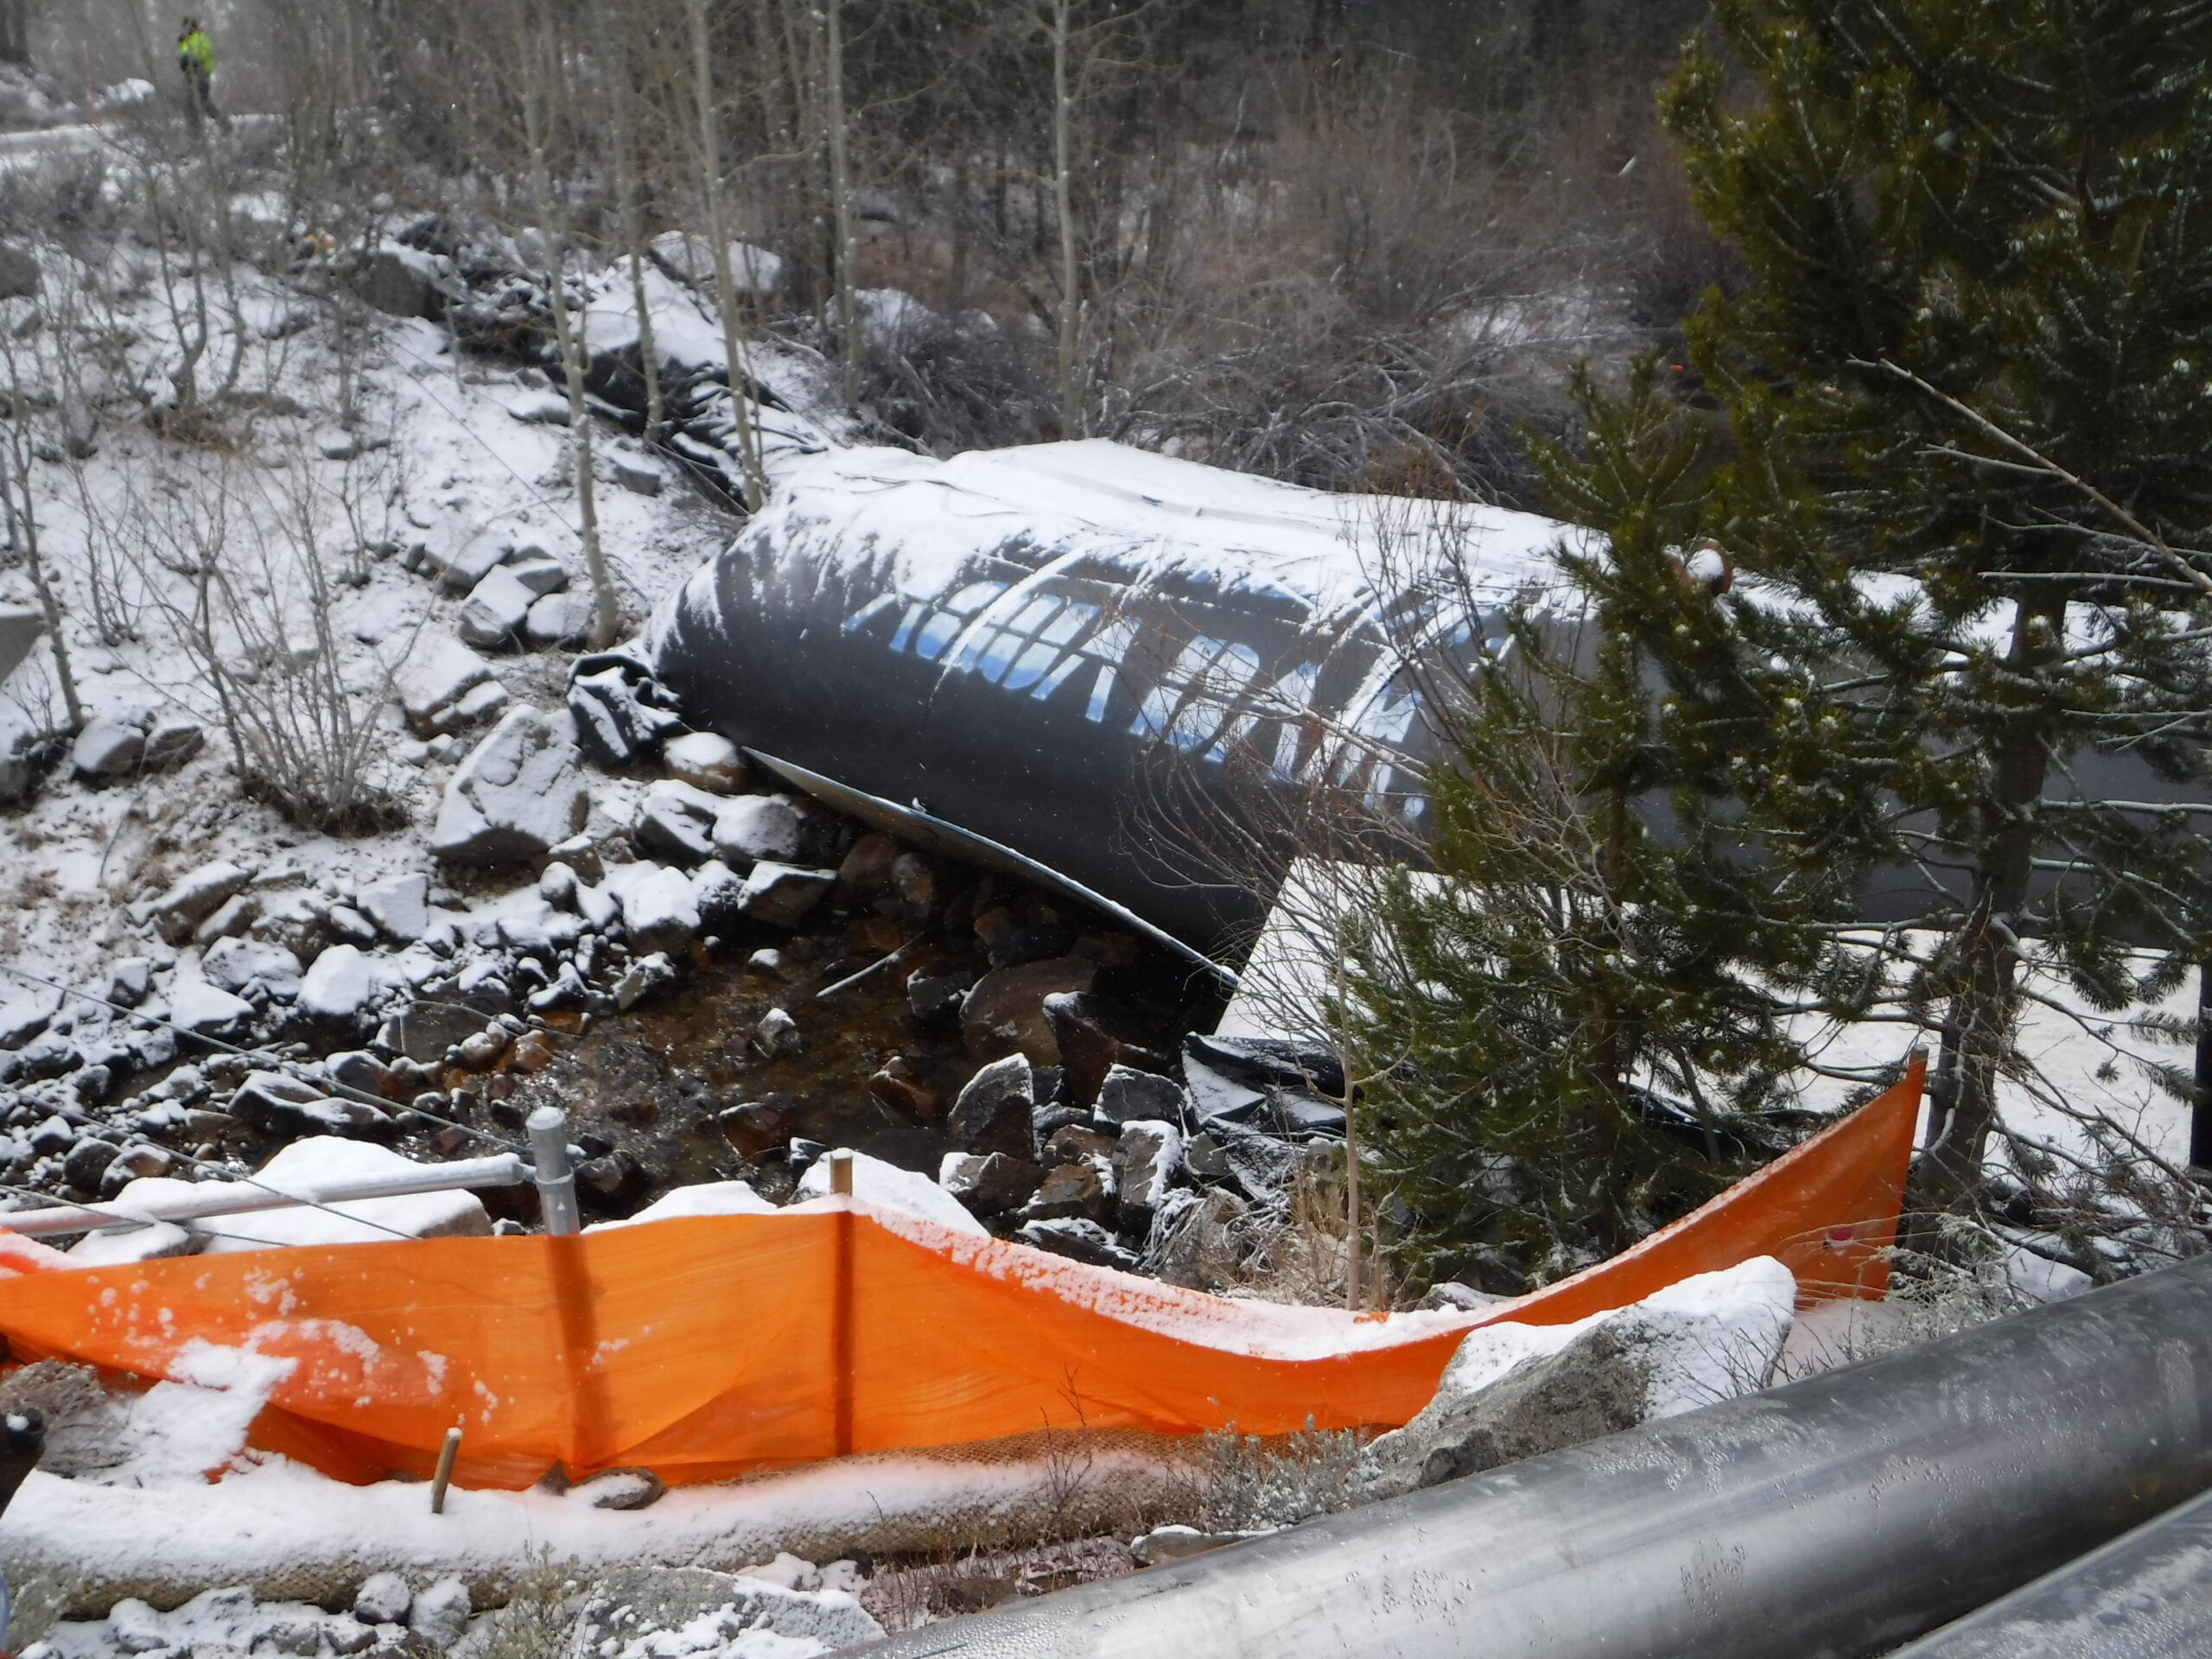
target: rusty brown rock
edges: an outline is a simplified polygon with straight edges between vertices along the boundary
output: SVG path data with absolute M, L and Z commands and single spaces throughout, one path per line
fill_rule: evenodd
M 867 1086 L 871 1095 L 891 1109 L 925 1121 L 933 1121 L 944 1113 L 945 1103 L 943 1095 L 923 1080 L 918 1067 L 906 1057 L 896 1058 L 868 1078 Z
M 1116 1219 L 1116 1201 L 1106 1175 L 1093 1162 L 1065 1164 L 1049 1170 L 1035 1192 L 1020 1209 L 1025 1220 L 1045 1220 L 1084 1218 L 1109 1225 Z
M 550 1065 L 556 1055 L 551 1045 L 542 1037 L 533 1034 L 518 1039 L 507 1058 L 513 1070 L 525 1073 L 533 1073 Z
M 993 970 L 970 990 L 962 1009 L 963 1037 L 969 1055 L 980 1060 L 995 1059 L 1017 1052 L 1025 1054 L 1034 1066 L 1062 1064 L 1058 1042 L 1046 1016 L 1045 999 L 1058 995 L 1087 992 L 1095 982 L 1098 964 L 1079 957 L 1062 957 Z
M 942 906 L 944 885 L 933 866 L 920 855 L 911 851 L 900 854 L 892 865 L 891 880 L 900 901 L 911 915 L 924 918 L 933 916 Z
M 899 842 L 887 834 L 876 832 L 862 836 L 846 854 L 836 872 L 838 887 L 844 893 L 859 896 L 883 893 L 891 887 L 893 867 L 902 852 Z
M 1130 1015 L 1116 1003 L 1090 994 L 1054 994 L 1045 998 L 1042 1009 L 1065 1071 L 1063 1094 L 1068 1103 L 1086 1109 L 1095 1104 L 1105 1077 L 1116 1065 L 1149 1071 L 1166 1071 L 1167 1058 L 1143 1047 Z
M 857 924 L 848 936 L 849 944 L 854 950 L 880 956 L 897 950 L 903 942 L 902 930 L 895 920 L 881 917 L 871 917 Z
M 786 1094 L 772 1093 L 760 1101 L 743 1103 L 716 1114 L 713 1121 L 736 1150 L 750 1160 L 786 1143 L 799 1127 L 799 1118 L 795 1100 Z

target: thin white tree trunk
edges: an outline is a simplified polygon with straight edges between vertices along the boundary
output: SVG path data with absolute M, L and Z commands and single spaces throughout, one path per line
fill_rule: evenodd
M 829 147 L 831 194 L 836 248 L 836 283 L 842 346 L 845 402 L 849 410 L 858 407 L 861 368 L 861 342 L 858 321 L 856 267 L 857 242 L 851 197 L 849 139 L 844 99 L 844 73 L 841 19 L 842 0 L 826 0 L 824 10 L 825 49 L 824 92 L 827 104 L 825 123 Z
M 1053 132 L 1055 154 L 1054 196 L 1059 231 L 1061 272 L 1058 366 L 1061 389 L 1063 438 L 1072 439 L 1083 436 L 1083 396 L 1077 376 L 1081 302 L 1079 263 L 1072 203 L 1073 111 L 1068 67 L 1072 0 L 1053 0 Z
M 579 505 L 581 540 L 594 598 L 594 615 L 587 642 L 595 651 L 613 645 L 620 627 L 620 607 L 606 563 L 598 532 L 590 417 L 585 401 L 585 372 L 581 343 L 570 320 L 564 287 L 565 215 L 556 219 L 545 151 L 544 117 L 540 93 L 524 96 L 524 115 L 541 238 L 546 243 L 548 293 L 563 372 L 569 418 L 570 447 Z
M 754 404 L 740 389 L 746 378 L 739 342 L 735 296 L 721 203 L 719 152 L 706 0 L 690 0 L 703 188 L 724 342 L 733 417 L 739 443 L 747 511 L 758 512 L 766 495 L 766 482 L 760 454 Z
M 626 48 L 617 43 L 609 49 L 603 9 L 595 13 L 603 57 L 607 59 L 614 80 L 613 143 L 620 224 L 628 259 L 634 308 L 638 321 L 640 366 L 647 394 L 646 436 L 648 442 L 659 442 L 665 428 L 665 413 L 652 319 L 648 303 L 644 272 L 644 255 L 638 209 L 636 170 L 632 148 L 632 90 Z

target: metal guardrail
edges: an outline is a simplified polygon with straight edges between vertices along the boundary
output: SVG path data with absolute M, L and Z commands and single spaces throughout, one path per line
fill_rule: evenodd
M 2206 1494 L 1892 1655 L 1891 1659 L 2196 1659 L 2212 1649 L 2212 1494 Z

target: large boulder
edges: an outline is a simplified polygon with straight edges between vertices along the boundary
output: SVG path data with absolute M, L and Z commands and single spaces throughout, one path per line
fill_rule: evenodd
M 510 566 L 493 569 L 475 583 L 461 608 L 457 626 L 461 639 L 473 646 L 499 649 L 518 643 L 532 606 L 541 596 L 523 582 Z
M 98 715 L 89 721 L 76 736 L 71 753 L 71 766 L 75 775 L 88 781 L 103 782 L 135 772 L 144 753 L 148 717 L 143 709 Z
M 493 864 L 534 857 L 582 830 L 589 810 L 578 748 L 568 735 L 567 723 L 527 706 L 510 712 L 469 755 L 447 787 L 430 842 L 434 855 L 457 863 Z
M 217 860 L 199 867 L 180 877 L 152 903 L 152 918 L 163 940 L 173 945 L 181 945 L 191 938 L 199 925 L 251 882 L 252 871 L 226 860 Z
M 414 943 L 423 938 L 429 925 L 428 902 L 429 877 L 419 872 L 396 875 L 360 889 L 355 898 L 359 908 L 382 933 L 402 944 Z
M 450 728 L 452 721 L 439 717 L 474 690 L 493 678 L 490 665 L 453 638 L 441 633 L 419 636 L 406 659 L 393 674 L 392 685 L 404 714 L 418 733 L 426 736 Z
M 357 297 L 377 310 L 402 318 L 433 318 L 438 314 L 438 288 L 436 265 L 430 256 L 389 241 L 363 259 L 353 275 L 351 284 Z
M 763 860 L 754 865 L 741 890 L 738 906 L 746 916 L 756 921 L 781 927 L 794 927 L 827 894 L 835 883 L 835 871 L 804 868 Z
M 1035 1101 L 1033 1070 L 1027 1058 L 1018 1052 L 983 1066 L 958 1094 L 946 1125 L 949 1139 L 957 1151 L 985 1157 L 996 1153 L 1025 1163 L 1034 1158 L 1033 1119 Z
M 1058 1045 L 1046 1012 L 1046 999 L 1055 995 L 1088 992 L 1096 979 L 1098 965 L 1084 957 L 1067 957 L 995 969 L 985 976 L 967 995 L 962 1009 L 963 1038 L 969 1052 L 977 1059 L 992 1060 L 1019 1052 L 1036 1065 L 1054 1066 L 1061 1064 Z
M 696 232 L 669 231 L 654 237 L 647 245 L 651 257 L 672 276 L 711 298 L 717 292 L 719 279 L 710 241 Z M 727 244 L 729 275 L 734 292 L 741 297 L 765 297 L 779 284 L 783 266 L 782 257 L 770 251 L 734 239 Z
M 4 681 L 17 665 L 28 658 L 43 627 L 42 613 L 29 606 L 0 603 L 0 681 Z
M 581 740 L 596 762 L 609 768 L 620 766 L 683 728 L 681 713 L 673 707 L 674 699 L 653 681 L 645 665 L 626 654 L 609 652 L 580 658 L 575 666 L 567 700 Z
M 789 861 L 798 856 L 804 839 L 804 821 L 798 804 L 785 795 L 739 797 L 720 806 L 712 830 L 713 842 L 721 856 L 734 862 L 747 860 Z
M 1589 1440 L 1767 1387 L 1792 1323 L 1796 1285 L 1786 1267 L 1764 1256 L 1729 1269 L 1687 1279 L 1637 1304 L 1564 1326 L 1493 1324 L 1471 1332 L 1448 1364 L 1431 1403 L 1404 1427 L 1378 1438 L 1363 1454 L 1363 1470 L 1376 1496 L 1396 1495 Z
M 742 785 L 747 777 L 747 766 L 736 745 L 717 733 L 690 732 L 664 741 L 663 760 L 672 778 L 715 796 L 728 796 Z
M 524 638 L 531 645 L 540 649 L 582 645 L 588 634 L 594 614 L 594 601 L 588 592 L 566 590 L 541 596 L 531 607 L 524 622 Z

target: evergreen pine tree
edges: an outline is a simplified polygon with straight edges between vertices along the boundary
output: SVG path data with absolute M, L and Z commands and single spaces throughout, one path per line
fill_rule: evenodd
M 1694 555 L 1712 474 L 1702 424 L 1684 418 L 1645 361 L 1618 400 L 1577 378 L 1589 433 L 1583 456 L 1538 449 L 1558 510 L 1600 532 L 1592 545 L 1561 555 L 1574 590 L 1554 614 L 1581 613 L 1578 631 L 1522 614 L 1503 649 L 1430 695 L 1451 743 L 1431 778 L 1433 872 L 1394 869 L 1346 940 L 1344 1004 L 1371 1076 L 1359 1122 L 1370 1169 L 1408 1211 L 1400 1260 L 1420 1281 L 1470 1273 L 1501 1290 L 1550 1280 L 1623 1248 L 1705 1199 L 1778 1143 L 1764 1117 L 1803 1058 L 1791 1014 L 1851 1001 L 1849 966 L 1833 942 L 1853 903 L 1853 814 L 1823 812 L 1818 823 L 1747 817 L 1739 779 L 1801 770 L 1834 741 L 1825 712 L 1807 699 L 1770 618 L 1743 629 L 1719 560 Z M 1794 809 L 1815 801 L 1813 791 L 1765 791 L 1765 798 Z
M 1944 943 L 1919 959 L 1912 993 L 1942 1013 L 1928 1175 L 1937 1198 L 1961 1203 L 1977 1192 L 2032 937 L 2091 1004 L 2111 1011 L 2172 991 L 2212 940 L 2212 883 L 2196 810 L 2101 798 L 2115 763 L 2186 784 L 2202 781 L 2212 696 L 2212 10 L 2175 0 L 1713 0 L 1718 32 L 1758 97 L 1708 47 L 1693 46 L 1662 102 L 1707 223 L 1741 250 L 1753 282 L 1739 298 L 1709 295 L 1691 330 L 1695 366 L 1729 416 L 1739 454 L 1717 484 L 1715 524 L 1736 562 L 1827 635 L 1821 696 L 1859 728 L 1825 781 L 1815 769 L 1792 785 L 1839 798 L 1886 794 L 1892 867 L 1929 874 L 1914 918 Z M 2147 972 L 2131 965 L 2131 942 L 2159 953 Z

